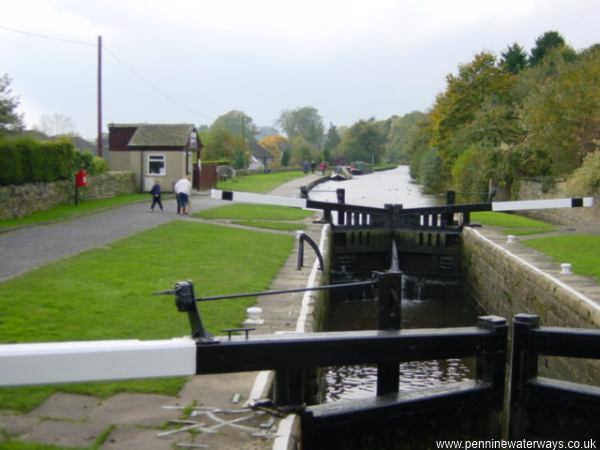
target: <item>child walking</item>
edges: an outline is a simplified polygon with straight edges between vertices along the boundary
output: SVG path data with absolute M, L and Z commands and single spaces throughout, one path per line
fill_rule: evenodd
M 163 210 L 164 212 L 163 206 L 161 200 L 161 189 L 159 180 L 155 180 L 155 182 L 150 192 L 152 195 L 153 200 L 152 203 L 151 208 L 151 212 L 153 212 L 155 205 L 158 204 L 162 212 Z

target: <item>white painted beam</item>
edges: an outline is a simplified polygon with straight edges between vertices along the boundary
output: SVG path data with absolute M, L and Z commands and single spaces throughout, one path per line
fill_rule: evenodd
M 0 345 L 0 386 L 10 386 L 108 380 L 117 380 L 192 375 L 196 373 L 196 342 L 190 338 L 177 338 L 179 339 L 142 341 L 136 340 L 95 341 L 49 343 L 17 344 Z
M 528 200 L 517 201 L 497 202 L 492 202 L 492 211 L 511 211 L 534 210 L 544 209 L 567 208 L 577 207 L 573 204 L 576 199 L 568 198 L 564 198 L 560 199 Z M 589 207 L 593 206 L 593 197 L 586 197 L 581 199 L 581 207 Z

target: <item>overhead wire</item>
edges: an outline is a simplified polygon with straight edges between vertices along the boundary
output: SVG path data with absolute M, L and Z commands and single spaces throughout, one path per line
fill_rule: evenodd
M 109 55 L 117 62 L 127 69 L 132 74 L 161 96 L 175 105 L 193 114 L 206 118 L 208 117 L 178 101 L 167 94 L 148 80 L 130 65 L 104 44 L 102 44 L 102 48 L 106 50 Z M 51 40 L 65 43 L 88 46 L 97 47 L 98 44 L 94 43 L 57 37 L 39 33 L 22 30 L 0 25 L 0 29 L 9 31 L 29 36 Z

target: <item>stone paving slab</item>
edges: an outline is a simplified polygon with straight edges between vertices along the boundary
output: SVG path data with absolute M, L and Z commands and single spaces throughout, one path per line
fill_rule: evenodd
M 29 433 L 22 435 L 19 439 L 30 442 L 39 442 L 56 446 L 73 447 L 81 447 L 85 448 L 93 445 L 100 434 L 107 430 L 108 426 L 98 423 L 80 423 L 50 420 L 46 420 L 33 428 Z
M 138 394 L 123 393 L 112 397 L 105 401 L 91 412 L 88 421 L 105 425 L 116 424 L 127 425 L 160 426 L 172 419 L 176 419 L 181 415 L 181 411 L 177 410 L 163 408 L 163 406 L 170 406 L 181 404 L 180 400 L 176 398 L 162 395 Z
M 191 377 L 179 394 L 180 402 L 185 405 L 190 405 L 194 400 L 199 407 L 201 405 L 214 407 L 233 408 L 238 408 L 243 404 L 252 388 L 257 372 L 245 372 L 241 373 L 235 373 L 212 375 L 202 375 Z M 236 393 L 240 395 L 240 400 L 237 405 L 231 402 L 232 398 Z
M 76 421 L 83 421 L 87 419 L 92 410 L 100 404 L 99 400 L 92 396 L 80 395 L 64 393 L 59 392 L 52 395 L 41 405 L 30 413 L 33 416 L 42 418 L 65 419 Z
M 143 429 L 132 427 L 122 427 L 120 426 L 113 430 L 100 449 L 106 450 L 171 450 L 176 442 L 186 442 L 191 443 L 188 436 L 175 436 L 161 438 L 157 436 L 159 430 Z
M 23 415 L 2 414 L 4 415 L 0 415 L 0 429 L 11 436 L 18 436 L 30 432 L 36 425 L 40 423 L 40 419 L 39 418 Z

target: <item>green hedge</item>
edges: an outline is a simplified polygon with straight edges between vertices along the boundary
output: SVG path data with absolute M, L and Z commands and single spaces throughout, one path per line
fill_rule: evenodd
M 0 185 L 17 185 L 29 183 L 50 182 L 67 179 L 71 176 L 74 166 L 75 151 L 72 143 L 67 140 L 39 141 L 29 137 L 18 137 L 14 138 L 0 138 Z

